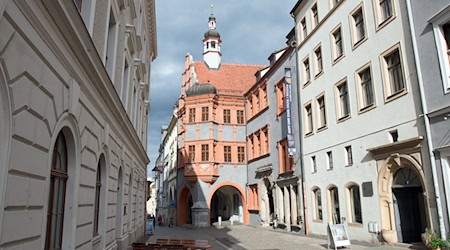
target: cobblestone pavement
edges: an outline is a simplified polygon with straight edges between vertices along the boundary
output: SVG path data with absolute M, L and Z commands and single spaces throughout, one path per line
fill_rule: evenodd
M 317 238 L 300 236 L 295 234 L 242 225 L 225 226 L 213 226 L 208 228 L 194 229 L 183 227 L 174 227 L 170 228 L 166 226 L 157 226 L 152 235 L 147 241 L 154 244 L 157 238 L 197 239 L 203 239 L 208 240 L 213 247 L 212 249 L 223 250 L 227 249 L 240 250 L 280 250 L 303 249 L 327 249 L 327 240 Z M 396 247 L 388 245 L 378 246 L 369 245 L 353 244 L 349 247 L 343 249 L 405 249 L 408 247 Z

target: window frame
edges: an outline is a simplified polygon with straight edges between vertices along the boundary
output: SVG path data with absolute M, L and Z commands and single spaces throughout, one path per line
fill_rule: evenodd
M 305 136 L 312 135 L 314 132 L 314 117 L 313 113 L 312 104 L 310 100 L 309 102 L 305 103 L 304 106 L 304 125 L 305 123 L 304 130 L 305 128 L 304 132 Z M 308 111 L 308 106 L 310 111 L 309 113 Z
M 317 160 L 315 155 L 311 156 L 311 173 L 317 173 Z
M 275 84 L 277 99 L 277 116 L 280 116 L 286 109 L 286 90 L 285 79 L 284 76 L 281 80 L 280 79 L 276 85 Z
M 302 41 L 306 39 L 308 35 L 307 25 L 306 21 L 306 17 L 303 17 L 300 22 L 301 27 L 302 31 L 301 33 L 302 35 L 302 39 L 301 39 Z
M 189 123 L 195 123 L 196 121 L 196 108 L 189 108 Z
M 303 75 L 302 79 L 303 81 L 303 86 L 304 86 L 308 85 L 311 81 L 311 65 L 309 57 L 309 53 L 302 61 L 302 65 Z
M 352 183 L 352 184 L 347 186 L 346 191 L 348 200 L 347 203 L 347 211 L 348 223 L 350 224 L 363 225 L 364 221 L 363 219 L 361 193 L 361 188 L 356 184 Z M 357 188 L 357 192 L 359 199 L 359 211 L 360 221 L 357 221 L 356 209 L 354 197 L 355 191 L 352 191 L 353 188 Z
M 226 124 L 231 124 L 231 110 L 229 109 L 223 109 L 223 123 Z
M 321 44 L 320 44 L 316 46 L 313 51 L 314 63 L 314 71 L 315 69 L 314 75 L 315 79 L 316 79 L 323 74 L 324 70 L 323 57 L 322 49 L 321 48 Z M 318 55 L 319 53 L 320 57 Z
M 237 149 L 237 155 L 238 163 L 245 163 L 245 147 L 243 146 L 238 146 Z
M 347 78 L 342 79 L 342 80 L 335 84 L 335 92 L 336 114 L 337 122 L 341 122 L 351 118 L 351 109 L 350 96 Z M 346 84 L 346 90 L 347 88 L 346 95 L 346 100 L 348 108 L 348 113 L 344 114 L 343 113 L 343 107 L 344 107 L 342 103 L 342 94 L 339 88 Z
M 236 110 L 236 116 L 237 124 L 245 124 L 244 114 L 244 110 Z
M 330 32 L 330 36 L 331 42 L 330 42 L 332 54 L 332 65 L 336 64 L 338 62 L 343 58 L 345 57 L 344 36 L 343 38 L 342 31 L 342 23 L 340 23 Z M 337 32 L 339 31 L 340 36 L 340 40 L 341 54 L 338 55 L 337 53 L 337 49 L 336 38 L 335 33 Z
M 277 146 L 278 153 L 279 159 L 278 158 L 279 168 L 279 174 L 289 173 L 294 171 L 293 158 L 289 156 L 288 147 L 288 143 L 287 138 L 283 138 L 282 140 L 278 141 Z
M 373 76 L 374 76 L 371 62 L 368 62 L 359 68 L 355 71 L 355 75 L 357 95 L 358 111 L 360 114 L 372 109 L 376 107 L 376 96 L 375 92 Z M 370 75 L 370 88 L 372 95 L 372 103 L 366 105 L 364 100 L 366 95 L 365 93 L 365 89 L 363 85 L 364 81 L 363 83 L 362 74 L 367 71 L 368 71 Z
M 195 162 L 195 156 L 196 146 L 194 145 L 188 145 L 188 158 L 190 162 Z
M 201 150 L 202 155 L 201 155 L 202 157 L 201 158 L 202 162 L 208 162 L 210 158 L 209 157 L 209 144 L 201 144 L 201 148 L 202 152 Z
M 408 93 L 408 89 L 407 85 L 405 67 L 405 60 L 403 60 L 403 53 L 400 44 L 399 42 L 382 53 L 379 58 L 380 62 L 380 65 L 382 73 L 382 78 L 384 94 L 385 103 L 389 102 L 398 98 Z M 388 65 L 386 57 L 387 57 L 397 52 L 398 52 L 400 69 L 401 69 L 401 75 L 403 82 L 403 89 L 396 92 L 392 92 L 392 88 L 391 77 L 389 72 Z
M 441 74 L 441 78 L 443 82 L 443 90 L 444 94 L 450 94 L 450 47 L 447 47 L 447 42 L 445 38 L 445 34 L 444 27 L 446 24 L 450 25 L 450 5 L 449 5 L 443 9 L 429 20 L 433 27 L 433 31 L 437 50 L 438 54 L 439 64 Z
M 375 14 L 376 28 L 376 32 L 380 30 L 393 20 L 396 18 L 396 14 L 395 1 L 389 0 L 373 0 L 373 6 Z M 383 17 L 383 11 L 381 5 L 381 1 L 386 1 L 390 2 L 391 10 L 391 16 L 390 16 L 386 18 Z
M 201 121 L 204 122 L 208 122 L 209 120 L 209 108 L 208 106 L 204 106 L 203 108 L 202 106 L 202 117 Z
M 367 27 L 366 20 L 366 16 L 364 6 L 362 1 L 361 3 L 352 10 L 349 15 L 349 21 L 351 33 L 352 41 L 352 49 L 354 50 L 362 44 L 368 39 Z M 362 18 L 362 22 L 364 34 L 364 36 L 359 39 L 358 38 L 358 30 L 356 25 L 355 14 L 359 12 L 360 10 L 361 12 Z
M 346 167 L 351 166 L 352 166 L 354 162 L 353 155 L 352 146 L 350 145 L 344 147 L 345 151 L 345 165 Z
M 333 160 L 333 156 L 332 151 L 328 151 L 327 153 L 326 151 L 327 157 L 327 170 L 333 170 L 334 166 Z
M 325 96 L 325 92 L 322 93 L 316 97 L 316 111 L 318 115 L 317 116 L 317 122 L 318 128 L 317 126 L 317 131 L 320 131 L 326 129 L 328 125 L 327 121 L 326 106 Z M 323 111 L 320 103 L 320 100 L 324 101 L 323 102 Z
M 224 157 L 223 159 L 225 163 L 231 163 L 232 161 L 232 152 L 231 154 L 232 147 L 228 145 L 224 145 L 223 148 L 223 157 Z
M 312 29 L 314 29 L 318 26 L 320 21 L 319 20 L 319 16 L 317 2 L 315 2 L 311 7 L 310 12 L 311 10 L 311 25 Z
M 100 209 L 100 198 L 102 183 L 102 177 L 100 161 L 98 163 L 96 177 L 95 192 L 94 207 L 94 211 L 93 230 L 93 235 L 94 237 L 99 235 Z
M 317 187 L 314 187 L 312 190 L 312 197 L 313 199 L 312 203 L 314 207 L 313 210 L 313 221 L 316 222 L 322 222 L 323 220 L 323 204 L 322 200 L 321 189 Z

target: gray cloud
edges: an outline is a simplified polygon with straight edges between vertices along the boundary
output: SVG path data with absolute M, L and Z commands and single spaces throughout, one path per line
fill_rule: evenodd
M 172 113 L 172 108 L 180 94 L 181 76 L 184 66 L 184 58 L 187 52 L 193 55 L 195 61 L 201 61 L 203 49 L 202 44 L 203 35 L 208 29 L 207 21 L 210 14 L 210 1 L 202 0 L 162 0 L 156 2 L 156 9 L 158 40 L 158 56 L 153 63 L 150 94 L 151 102 L 151 109 L 149 117 L 148 152 L 151 162 L 149 166 L 149 170 L 153 169 L 161 140 L 160 130 L 161 126 L 169 124 Z M 221 35 L 223 57 L 221 62 L 226 62 L 250 64 L 267 64 L 267 58 L 272 52 L 285 46 L 285 37 L 295 24 L 289 13 L 297 0 L 229 0 L 215 1 L 214 3 L 214 12 L 217 22 L 217 29 Z

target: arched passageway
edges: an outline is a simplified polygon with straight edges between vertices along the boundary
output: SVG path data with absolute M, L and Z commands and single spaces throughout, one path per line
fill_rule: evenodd
M 193 199 L 190 191 L 188 187 L 184 187 L 180 193 L 180 194 L 177 206 L 177 225 L 192 224 L 192 213 L 191 209 L 193 205 Z
M 244 223 L 244 210 L 242 196 L 240 192 L 236 188 L 232 186 L 223 186 L 216 190 L 213 195 L 210 202 L 210 222 L 211 224 L 218 221 L 220 216 L 224 222 L 225 221 L 228 220 L 236 222 Z

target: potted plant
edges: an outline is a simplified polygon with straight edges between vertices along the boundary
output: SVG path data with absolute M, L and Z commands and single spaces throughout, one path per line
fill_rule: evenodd
M 436 250 L 440 250 L 448 246 L 448 242 L 444 240 L 436 233 L 430 229 L 428 228 L 426 228 L 424 233 L 422 235 L 422 239 L 424 243 L 429 249 Z

